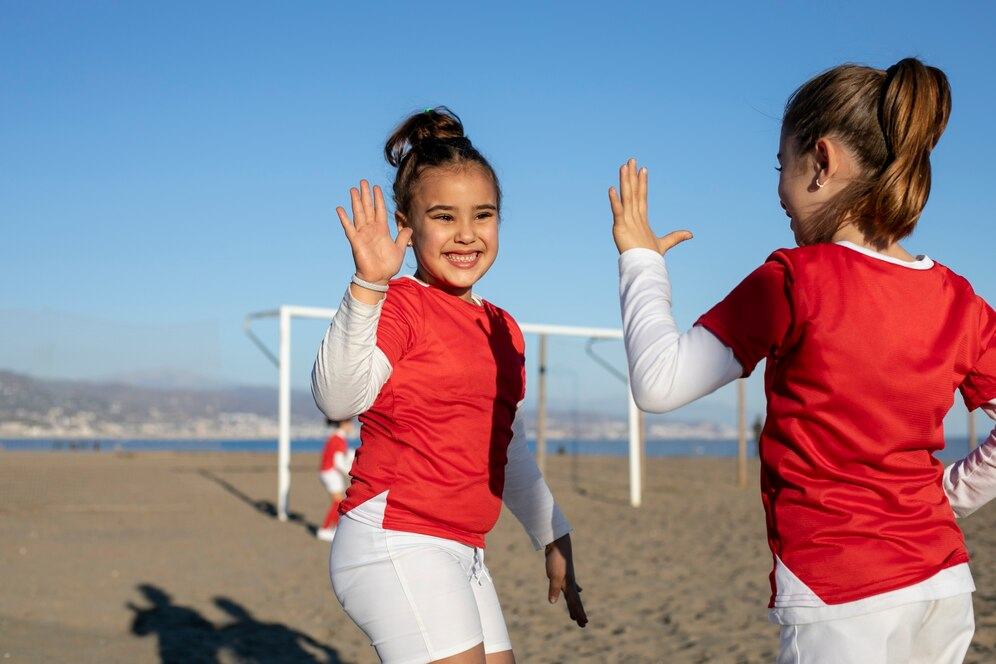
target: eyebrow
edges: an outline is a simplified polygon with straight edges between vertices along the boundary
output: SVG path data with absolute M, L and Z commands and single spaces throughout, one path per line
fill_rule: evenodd
M 428 213 L 438 211 L 453 211 L 457 207 L 443 204 L 438 204 L 430 207 L 425 211 Z M 492 204 L 481 204 L 474 206 L 473 210 L 489 210 L 496 211 L 497 209 L 496 205 Z

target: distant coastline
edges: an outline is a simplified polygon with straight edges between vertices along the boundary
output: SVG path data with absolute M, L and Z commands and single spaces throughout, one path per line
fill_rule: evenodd
M 15 439 L 0 437 L 0 455 L 10 452 L 65 453 L 87 454 L 96 453 L 133 453 L 156 452 L 185 453 L 220 452 L 251 452 L 274 455 L 278 449 L 276 436 L 269 438 L 237 439 L 141 439 L 25 438 Z M 705 457 L 728 458 L 736 456 L 738 448 L 737 438 L 733 437 L 712 439 L 694 438 L 645 439 L 644 455 L 648 457 Z M 629 452 L 628 440 L 608 440 L 547 439 L 546 450 L 547 456 L 626 456 Z M 950 437 L 947 442 L 947 447 L 935 456 L 945 463 L 960 459 L 968 450 L 967 437 Z M 323 436 L 308 438 L 293 436 L 291 445 L 293 454 L 306 453 L 318 454 L 325 440 Z M 756 442 L 748 437 L 747 444 L 747 458 L 756 458 Z M 531 451 L 536 452 L 536 440 L 530 436 L 529 445 Z
M 102 439 L 58 439 L 52 438 L 0 439 L 0 453 L 7 452 L 121 453 L 160 452 L 244 452 L 275 453 L 277 449 L 276 439 Z M 668 440 L 645 440 L 645 455 L 654 457 L 671 456 L 704 456 L 731 457 L 737 454 L 737 439 L 666 439 Z M 547 440 L 547 456 L 573 455 L 580 456 L 626 456 L 629 451 L 628 440 L 562 440 Z M 319 453 L 325 438 L 296 439 L 292 440 L 292 453 Z M 529 439 L 529 448 L 535 453 L 537 441 Z M 753 443 L 748 444 L 748 455 L 754 455 Z
M 71 418 L 71 422 L 34 422 L 0 421 L 0 440 L 55 440 L 59 441 L 172 440 L 214 441 L 237 440 L 276 440 L 279 436 L 278 420 L 259 417 L 250 413 L 236 413 L 219 420 L 199 419 L 180 422 L 147 422 L 128 424 L 105 422 L 82 416 L 80 423 Z M 571 420 L 547 413 L 547 441 L 628 441 L 627 420 L 608 417 L 586 417 L 583 428 Z M 644 440 L 688 440 L 711 441 L 736 439 L 737 431 L 726 425 L 711 423 L 656 422 L 645 424 Z M 329 429 L 323 422 L 294 422 L 290 430 L 294 440 L 323 439 Z M 537 438 L 534 414 L 527 413 L 527 436 L 531 441 Z
M 103 383 L 46 380 L 0 370 L 0 439 L 109 440 L 273 440 L 279 435 L 276 388 L 240 387 L 199 389 L 185 388 L 154 388 L 123 383 Z M 550 409 L 545 416 L 547 440 L 625 440 L 629 437 L 627 413 L 608 414 Z M 726 424 L 711 422 L 689 422 L 669 416 L 646 416 L 645 433 L 647 439 L 683 439 L 716 440 L 737 437 L 736 429 Z M 291 432 L 295 439 L 322 438 L 328 430 L 308 391 L 295 390 L 291 398 Z M 528 410 L 524 412 L 528 437 L 535 438 L 535 413 Z

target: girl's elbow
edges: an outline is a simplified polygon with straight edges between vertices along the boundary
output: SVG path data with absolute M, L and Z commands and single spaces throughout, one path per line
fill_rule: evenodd
M 669 412 L 676 407 L 665 395 L 651 391 L 634 388 L 632 392 L 633 398 L 638 408 L 642 411 L 650 413 L 664 413 Z
M 319 384 L 312 384 L 312 394 L 317 407 L 328 419 L 340 421 L 350 419 L 359 413 L 352 412 L 351 404 L 346 403 L 340 399 L 336 399 L 333 395 L 328 393 Z

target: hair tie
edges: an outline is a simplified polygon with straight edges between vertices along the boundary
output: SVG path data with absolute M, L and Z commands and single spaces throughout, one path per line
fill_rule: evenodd
M 423 112 L 426 114 L 428 114 L 434 110 L 434 109 L 430 107 L 426 107 Z
M 386 293 L 389 288 L 387 284 L 379 284 L 366 281 L 358 277 L 358 275 L 354 274 L 351 279 L 351 283 L 355 284 L 365 289 L 381 293 Z

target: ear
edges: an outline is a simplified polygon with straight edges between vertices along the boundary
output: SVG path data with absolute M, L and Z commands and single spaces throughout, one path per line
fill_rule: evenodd
M 395 217 L 396 225 L 398 232 L 404 228 L 408 228 L 409 226 L 406 216 L 400 211 L 395 211 Z
M 846 152 L 838 141 L 830 137 L 822 137 L 817 140 L 814 149 L 814 154 L 817 179 L 825 185 L 829 180 L 838 174 L 847 156 Z

